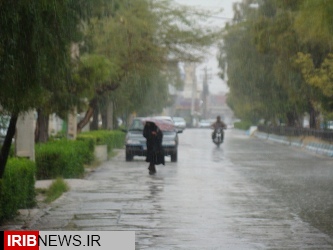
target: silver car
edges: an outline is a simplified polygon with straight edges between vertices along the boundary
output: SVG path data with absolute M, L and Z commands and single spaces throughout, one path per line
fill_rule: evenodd
M 126 161 L 132 161 L 134 156 L 146 156 L 147 152 L 146 142 L 146 138 L 143 137 L 143 132 L 145 120 L 150 119 L 145 117 L 139 117 L 134 119 L 132 123 L 127 132 L 125 144 L 126 151 L 125 152 L 125 157 Z M 177 162 L 178 154 L 178 132 L 171 122 L 172 129 L 164 130 L 162 129 L 163 134 L 163 138 L 162 145 L 164 152 L 165 156 L 171 156 L 171 162 Z M 153 117 L 157 120 L 159 118 Z
M 186 122 L 184 118 L 182 117 L 172 117 L 173 121 L 178 132 L 183 132 L 183 131 L 186 127 Z

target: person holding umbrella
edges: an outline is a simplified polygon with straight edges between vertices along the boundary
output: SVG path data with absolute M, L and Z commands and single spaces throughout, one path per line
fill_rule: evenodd
M 157 165 L 161 164 L 165 165 L 164 153 L 163 151 L 162 144 L 163 134 L 161 130 L 156 124 L 155 122 L 151 121 L 146 121 L 144 126 L 143 135 L 146 139 L 147 149 L 146 162 L 149 162 L 149 174 L 151 175 L 156 173 L 156 170 L 155 165 Z

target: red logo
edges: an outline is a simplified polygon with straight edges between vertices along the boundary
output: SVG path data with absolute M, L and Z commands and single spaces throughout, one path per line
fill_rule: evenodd
M 39 231 L 5 231 L 4 234 L 4 250 L 21 250 L 25 249 L 32 250 L 38 250 L 39 248 L 38 243 L 38 239 Z

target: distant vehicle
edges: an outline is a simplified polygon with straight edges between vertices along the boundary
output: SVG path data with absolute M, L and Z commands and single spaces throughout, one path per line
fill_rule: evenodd
M 200 128 L 210 128 L 214 121 L 208 119 L 204 119 L 199 121 L 198 126 Z
M 126 149 L 125 156 L 126 161 L 132 161 L 135 156 L 146 156 L 147 150 L 146 144 L 146 140 L 143 135 L 144 124 L 146 120 L 152 120 L 157 119 L 155 120 L 161 119 L 156 117 L 152 118 L 144 117 L 134 118 L 132 123 L 127 132 L 125 144 Z M 165 120 L 170 126 L 165 129 L 161 129 L 163 133 L 163 137 L 162 146 L 163 147 L 165 156 L 171 156 L 171 162 L 177 162 L 178 156 L 178 133 L 173 123 L 173 122 Z
M 155 117 L 151 117 L 155 119 L 160 119 L 169 121 L 173 123 L 174 123 L 174 121 L 171 116 L 153 116 Z
M 172 117 L 174 123 L 176 128 L 177 128 L 178 132 L 183 132 L 183 131 L 186 127 L 186 122 L 184 118 L 180 117 Z
M 219 128 L 217 129 L 216 129 L 215 133 L 215 137 L 213 139 L 213 143 L 217 145 L 218 148 L 223 142 L 224 137 L 224 133 L 223 128 Z

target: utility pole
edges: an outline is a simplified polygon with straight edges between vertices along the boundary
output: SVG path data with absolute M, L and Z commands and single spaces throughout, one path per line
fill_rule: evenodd
M 204 72 L 203 82 L 202 99 L 202 117 L 205 119 L 209 118 L 207 116 L 208 101 L 208 98 L 207 98 L 209 94 L 208 79 L 209 79 L 207 67 L 205 67 Z
M 192 83 L 191 103 L 191 112 L 192 122 L 192 126 L 196 126 L 196 119 L 195 102 L 197 90 L 196 75 L 196 66 L 197 65 L 193 64 L 193 68 Z

